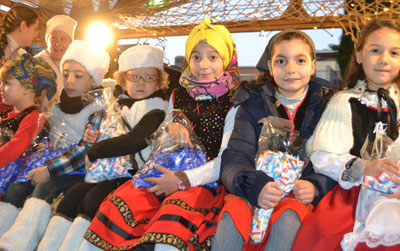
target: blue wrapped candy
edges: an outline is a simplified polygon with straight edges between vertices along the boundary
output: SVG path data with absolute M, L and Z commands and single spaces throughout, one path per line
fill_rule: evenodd
M 163 174 L 155 168 L 154 165 L 157 164 L 174 172 L 179 171 L 183 171 L 188 170 L 204 165 L 207 161 L 207 157 L 205 153 L 201 150 L 189 148 L 187 145 L 186 147 L 179 151 L 160 151 L 153 153 L 152 158 L 144 164 L 140 170 L 135 174 L 132 181 L 135 186 L 139 188 L 141 187 L 145 187 L 149 188 L 154 186 L 154 183 L 144 181 L 145 178 L 160 178 Z M 219 186 L 216 182 L 212 182 L 205 185 L 213 188 L 218 188 Z

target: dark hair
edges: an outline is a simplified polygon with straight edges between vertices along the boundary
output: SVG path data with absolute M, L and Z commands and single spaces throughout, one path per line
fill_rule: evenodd
M 306 37 L 303 33 L 295 31 L 291 32 L 287 32 L 281 35 L 271 44 L 272 48 L 270 49 L 271 53 L 270 55 L 272 56 L 274 52 L 275 45 L 281 42 L 282 41 L 289 41 L 294 39 L 298 39 L 302 41 L 308 45 L 310 50 L 309 52 L 312 59 L 313 60 L 315 60 L 314 47 L 314 45 L 310 44 L 310 39 Z M 257 89 L 261 86 L 266 82 L 272 86 L 275 90 L 276 91 L 278 86 L 277 85 L 274 80 L 272 75 L 271 75 L 270 71 L 261 70 L 261 72 L 259 76 L 258 76 L 256 80 L 248 81 L 243 81 L 239 84 L 235 90 L 241 85 L 245 83 L 250 85 Z M 280 102 L 279 97 L 275 105 L 279 106 Z M 269 59 L 267 61 L 271 59 L 269 57 Z
M 21 6 L 15 6 L 8 11 L 3 18 L 1 26 L 0 45 L 1 51 L 3 55 L 5 49 L 8 45 L 8 41 L 6 35 L 12 32 L 13 31 L 24 21 L 26 22 L 27 26 L 31 26 L 33 24 L 38 20 L 38 16 L 34 11 L 27 7 Z
M 365 79 L 365 74 L 363 70 L 362 64 L 358 64 L 356 60 L 356 52 L 360 52 L 364 47 L 366 41 L 369 35 L 375 31 L 384 28 L 388 28 L 400 33 L 400 25 L 399 21 L 387 19 L 379 18 L 370 22 L 363 28 L 361 32 L 360 37 L 355 46 L 355 50 L 352 56 L 348 67 L 347 68 L 345 76 L 344 87 L 351 88 L 355 86 L 358 80 Z M 400 72 L 399 75 L 395 78 L 394 82 L 399 85 L 400 83 Z

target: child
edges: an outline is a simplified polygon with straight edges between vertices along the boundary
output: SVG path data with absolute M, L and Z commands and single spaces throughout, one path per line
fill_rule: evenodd
M 157 168 L 164 174 L 161 178 L 152 178 L 148 180 L 156 185 L 147 190 L 134 187 L 131 181 L 127 182 L 113 193 L 109 197 L 100 207 L 97 214 L 85 235 L 85 239 L 81 245 L 81 250 L 92 249 L 130 249 L 138 245 L 151 246 L 156 245 L 155 249 L 164 248 L 186 250 L 197 250 L 209 248 L 212 237 L 216 229 L 215 223 L 219 210 L 222 206 L 224 191 L 222 187 L 215 189 L 203 185 L 218 180 L 221 154 L 224 149 L 231 132 L 233 120 L 236 110 L 231 107 L 230 90 L 239 80 L 235 45 L 228 30 L 224 26 L 210 24 L 210 20 L 207 18 L 192 30 L 187 40 L 186 45 L 184 70 L 180 80 L 180 87 L 174 90 L 170 100 L 171 108 L 181 109 L 191 122 L 198 137 L 205 147 L 209 160 L 205 165 L 186 171 L 179 171 L 175 173 L 162 167 Z M 173 131 L 180 131 L 183 126 L 176 121 L 175 126 L 168 127 L 169 133 Z M 118 227 L 122 231 L 115 231 Z
M 39 97 L 44 89 L 48 97 L 52 97 L 56 92 L 55 76 L 49 65 L 43 61 L 35 59 L 27 54 L 23 54 L 5 65 L 0 69 L 1 87 L 1 94 L 4 104 L 13 106 L 13 110 L 8 110 L 1 113 L 0 144 L 0 196 L 4 193 L 9 183 L 13 182 L 18 176 L 21 167 L 22 155 L 25 153 L 40 134 L 45 124 L 45 119 L 35 102 L 35 97 Z
M 85 232 L 101 203 L 107 195 L 131 178 L 129 171 L 134 171 L 130 161 L 130 157 L 125 155 L 133 155 L 138 166 L 143 164 L 142 158 L 146 160 L 151 152 L 146 140 L 158 127 L 164 118 L 168 104 L 162 89 L 168 88 L 168 79 L 163 70 L 163 52 L 156 47 L 148 45 L 130 47 L 119 56 L 119 74 L 118 81 L 125 91 L 119 98 L 114 111 L 107 119 L 102 122 L 100 129 L 100 141 L 94 144 L 88 151 L 88 159 L 86 164 L 89 168 L 86 177 L 86 183 L 80 183 L 70 188 L 58 206 L 56 216 L 52 217 L 45 235 L 39 245 L 38 250 L 76 250 L 79 246 Z M 112 134 L 123 134 L 108 139 L 110 131 L 114 132 L 114 128 L 124 128 Z M 86 131 L 87 136 L 92 133 L 89 126 Z M 73 223 L 68 219 L 74 219 Z M 123 156 L 118 158 L 113 156 Z
M 398 141 L 398 129 L 395 122 L 399 120 L 400 32 L 399 23 L 391 20 L 378 19 L 371 22 L 364 27 L 352 58 L 346 79 L 347 89 L 336 94 L 329 103 L 320 121 L 310 142 L 313 153 L 311 159 L 317 172 L 325 174 L 338 181 L 338 185 L 323 199 L 317 209 L 300 230 L 294 246 L 297 250 L 317 250 L 328 246 L 334 249 L 340 249 L 339 243 L 342 239 L 341 245 L 344 250 L 353 250 L 359 242 L 366 242 L 368 247 L 375 247 L 379 245 L 390 246 L 397 244 L 394 249 L 398 250 L 400 242 L 399 202 L 399 193 L 389 195 L 362 187 L 360 192 L 359 179 L 361 175 L 376 177 L 382 172 L 389 174 L 393 183 L 400 184 L 400 173 L 399 166 L 392 160 L 388 159 L 368 160 L 361 157 L 363 145 L 374 141 L 378 121 L 387 125 L 386 134 L 393 140 Z M 318 239 L 317 243 L 309 238 Z M 367 248 L 364 244 L 358 246 Z
M 236 116 L 234 129 L 228 145 L 222 156 L 221 171 L 221 180 L 228 190 L 238 196 L 243 197 L 253 205 L 265 209 L 274 208 L 271 221 L 272 229 L 270 235 L 266 234 L 264 240 L 268 240 L 266 250 L 289 250 L 303 218 L 310 210 L 309 203 L 316 205 L 325 193 L 333 186 L 327 177 L 313 173 L 311 162 L 307 165 L 301 177 L 294 183 L 293 192 L 294 200 L 281 199 L 283 191 L 277 183 L 263 172 L 255 170 L 255 160 L 262 126 L 258 122 L 263 118 L 270 116 L 278 117 L 292 121 L 294 125 L 292 130 L 299 131 L 303 143 L 310 137 L 317 123 L 324 108 L 324 93 L 320 85 L 311 78 L 315 71 L 315 48 L 311 38 L 302 32 L 294 30 L 284 30 L 271 38 L 257 66 L 262 75 L 252 84 L 244 83 L 236 90 L 233 100 L 235 106 L 240 105 Z M 252 209 L 248 207 L 243 199 L 231 196 L 226 202 L 222 219 L 219 223 L 213 246 L 213 250 L 242 250 L 248 242 L 252 219 Z M 265 245 L 265 241 L 254 248 L 260 249 Z
M 50 122 L 51 126 L 50 139 L 53 143 L 54 152 L 63 154 L 47 161 L 45 166 L 37 168 L 26 176 L 32 177 L 32 181 L 21 183 L 14 183 L 10 185 L 4 197 L 4 201 L 0 205 L 8 203 L 14 204 L 13 210 L 17 211 L 22 206 L 25 199 L 32 193 L 31 197 L 26 202 L 14 224 L 0 239 L 0 247 L 7 250 L 11 247 L 20 250 L 31 250 L 35 249 L 38 241 L 44 233 L 51 214 L 50 204 L 53 199 L 73 185 L 83 181 L 84 165 L 84 158 L 86 153 L 87 145 L 80 141 L 84 133 L 85 128 L 93 113 L 99 110 L 99 107 L 92 103 L 88 104 L 81 101 L 81 95 L 99 86 L 109 66 L 109 55 L 103 48 L 97 47 L 87 42 L 75 40 L 71 44 L 61 60 L 61 66 L 64 77 L 64 89 L 61 95 L 61 103 L 55 106 Z M 63 148 L 58 151 L 60 144 Z M 4 219 L 7 215 L 0 215 Z M 54 154 L 50 150 L 50 155 Z

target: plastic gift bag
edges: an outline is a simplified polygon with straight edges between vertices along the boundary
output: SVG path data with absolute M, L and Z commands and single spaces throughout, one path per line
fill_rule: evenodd
M 148 160 L 133 177 L 132 181 L 135 186 L 139 188 L 144 187 L 148 188 L 154 186 L 154 183 L 144 181 L 145 178 L 159 178 L 163 174 L 154 167 L 157 164 L 174 172 L 181 170 L 183 171 L 195 168 L 205 164 L 208 161 L 204 148 L 193 132 L 191 124 L 182 111 L 174 109 L 168 113 L 165 119 L 155 133 L 151 137 L 149 144 L 151 146 L 152 152 Z M 210 183 L 206 185 L 213 188 L 219 187 L 215 181 Z
M 98 159 L 92 163 L 87 172 L 85 178 L 85 182 L 90 183 L 96 183 L 121 177 L 133 177 L 128 171 L 133 169 L 131 157 L 130 155 L 121 156 L 115 157 Z M 109 110 L 107 118 L 102 121 L 100 128 L 100 132 L 99 136 L 98 141 L 100 141 L 120 136 L 129 132 L 125 120 L 122 115 L 121 110 L 116 102 L 113 104 L 114 108 Z
M 28 180 L 24 177 L 33 169 L 25 169 L 25 163 L 30 160 L 31 157 L 36 155 L 36 149 L 38 144 L 47 136 L 49 131 L 49 127 L 43 114 L 40 114 L 37 121 L 36 131 L 33 138 L 31 144 L 19 158 L 12 162 L 7 164 L 0 168 L 0 194 L 3 194 L 6 190 L 9 184 L 13 182 L 23 182 Z M 6 130 L 1 130 L 0 136 L 2 143 L 0 146 L 8 142 L 15 135 L 12 131 L 7 128 L 3 128 Z
M 400 160 L 400 149 L 399 142 L 394 141 L 389 137 L 386 134 L 387 125 L 381 122 L 377 122 L 374 130 L 375 136 L 375 140 L 372 142 L 370 142 L 368 136 L 360 152 L 362 158 L 368 160 L 375 160 L 384 158 L 388 158 L 394 161 L 399 164 Z M 369 188 L 370 189 L 379 191 L 388 194 L 394 193 L 400 190 L 400 186 L 392 182 L 388 174 L 382 171 L 377 177 L 373 177 L 364 175 L 361 175 L 359 183 Z
M 274 179 L 279 185 L 284 192 L 282 198 L 288 194 L 292 190 L 294 183 L 301 175 L 304 163 L 300 158 L 304 151 L 298 131 L 293 130 L 294 125 L 291 121 L 277 117 L 270 116 L 259 121 L 263 125 L 258 144 L 259 148 L 256 157 L 256 169 L 261 170 Z M 260 208 L 255 208 L 254 212 L 250 237 L 251 241 L 256 244 L 262 242 L 265 236 L 265 232 L 268 226 L 271 215 L 273 211 L 273 208 L 267 210 Z
M 52 114 L 46 114 L 51 124 L 51 121 L 61 121 L 58 127 L 52 127 L 49 133 L 49 137 L 44 139 L 42 142 L 45 147 L 40 148 L 40 150 L 33 152 L 25 158 L 21 164 L 21 169 L 24 173 L 19 176 L 16 182 L 25 182 L 31 180 L 24 178 L 26 174 L 39 167 L 45 166 L 47 161 L 58 158 L 66 152 L 73 151 L 78 147 L 77 151 L 86 151 L 90 146 L 89 144 L 85 143 L 78 144 L 83 136 L 83 134 L 77 139 L 73 139 L 68 133 L 72 126 L 69 122 L 65 121 L 65 118 L 60 115 Z M 83 94 L 81 97 L 82 102 L 86 103 L 85 107 L 90 106 L 95 113 L 95 115 L 91 122 L 95 128 L 99 128 L 100 123 L 105 111 L 109 109 L 112 99 L 111 94 L 112 92 L 110 88 L 106 88 L 102 89 L 96 89 Z M 67 174 L 78 175 L 85 175 L 85 169 L 80 169 Z
M 100 89 L 96 89 L 88 92 L 82 95 L 82 100 L 96 107 L 96 110 L 93 125 L 93 131 L 100 128 L 100 124 L 102 120 L 103 116 L 103 112 L 108 110 L 111 106 L 111 104 L 114 100 L 111 88 L 107 87 L 107 88 Z
M 71 146 L 76 145 L 80 141 L 83 136 L 83 134 L 78 137 L 69 134 L 70 131 L 77 131 L 76 127 L 70 121 L 66 121 L 62 114 L 52 113 L 47 115 L 52 126 L 49 137 L 51 143 L 51 147 L 53 151 L 59 151 L 61 154 L 67 151 L 71 150 Z M 85 109 L 87 109 L 93 113 L 94 115 L 91 122 L 94 128 L 98 129 L 100 125 L 102 119 L 113 101 L 112 92 L 110 88 L 105 88 L 101 89 L 97 89 L 89 91 L 86 93 L 81 95 L 81 101 Z M 56 128 L 53 124 L 58 126 Z

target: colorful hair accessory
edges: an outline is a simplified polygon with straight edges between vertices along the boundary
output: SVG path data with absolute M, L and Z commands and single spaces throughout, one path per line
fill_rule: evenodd
M 35 91 L 37 97 L 39 97 L 44 89 L 46 91 L 46 95 L 49 100 L 55 95 L 57 89 L 57 85 L 55 81 L 56 75 L 50 66 L 44 61 L 40 59 L 36 59 L 31 56 L 27 54 L 22 54 L 24 55 L 19 56 L 13 60 L 8 62 L 5 66 L 7 71 L 19 81 L 23 86 L 27 88 Z
M 212 98 L 221 96 L 227 92 L 220 93 L 221 87 L 216 90 L 208 90 L 208 88 L 212 88 L 219 84 L 226 86 L 228 90 L 239 83 L 239 72 L 236 47 L 235 43 L 229 31 L 222 25 L 212 25 L 209 18 L 207 16 L 203 21 L 192 30 L 187 39 L 185 53 L 185 59 L 182 68 L 182 76 L 180 80 L 180 84 L 187 89 L 190 95 L 194 97 L 200 89 L 204 92 L 205 88 Z M 199 43 L 206 43 L 215 49 L 222 58 L 225 73 L 222 80 L 218 79 L 204 83 L 198 83 L 192 74 L 189 64 L 191 54 L 193 50 Z M 230 75 L 227 87 L 226 85 L 226 75 Z M 203 96 L 203 92 L 198 95 Z M 199 86 L 196 88 L 193 86 Z

